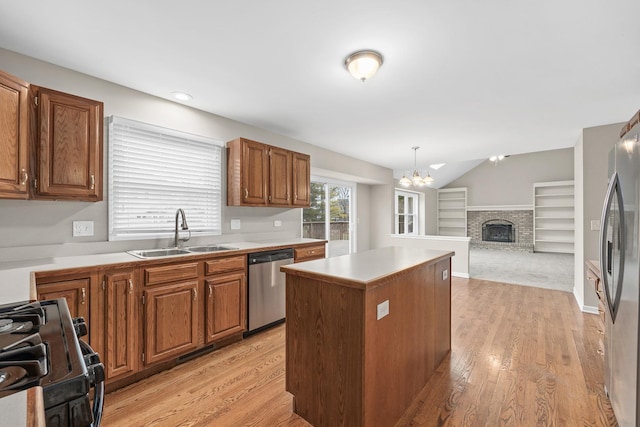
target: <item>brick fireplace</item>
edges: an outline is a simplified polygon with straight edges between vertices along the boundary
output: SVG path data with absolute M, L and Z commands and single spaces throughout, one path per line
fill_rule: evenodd
M 529 252 L 533 252 L 534 245 L 533 238 L 533 210 L 498 210 L 476 211 L 469 210 L 467 213 L 467 234 L 471 239 L 471 246 L 476 248 L 497 249 L 510 251 Z

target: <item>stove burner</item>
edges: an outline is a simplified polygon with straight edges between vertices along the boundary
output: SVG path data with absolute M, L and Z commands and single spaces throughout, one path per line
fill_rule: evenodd
M 7 388 L 21 380 L 27 376 L 27 371 L 19 366 L 9 366 L 7 367 L 0 368 L 0 390 L 7 389 Z
M 4 332 L 10 330 L 12 326 L 13 320 L 9 319 L 0 319 L 0 332 Z

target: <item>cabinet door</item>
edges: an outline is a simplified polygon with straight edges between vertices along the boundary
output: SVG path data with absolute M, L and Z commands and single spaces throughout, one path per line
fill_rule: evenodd
M 105 310 L 104 314 L 105 336 L 104 341 L 103 362 L 106 368 L 106 378 L 110 379 L 135 372 L 136 364 L 136 341 L 137 332 L 135 302 L 135 296 L 132 270 L 124 270 L 126 271 L 107 272 L 104 277 Z
M 206 339 L 208 343 L 215 341 L 233 334 L 242 332 L 246 330 L 246 282 L 244 273 L 236 273 L 213 278 L 206 281 L 207 297 L 207 335 Z
M 43 88 L 38 88 L 39 108 L 39 132 L 37 154 L 38 177 L 35 183 L 36 197 L 41 198 L 98 201 L 102 200 L 103 116 L 103 103 Z
M 27 83 L 15 77 L 0 71 L 0 198 L 9 198 L 24 199 L 28 198 L 28 145 L 29 123 L 29 87 Z
M 292 152 L 272 146 L 269 150 L 269 203 L 272 205 L 280 205 L 289 206 L 291 203 L 290 195 L 291 195 L 292 169 Z
M 269 166 L 267 149 L 266 145 L 254 141 L 246 140 L 242 140 L 242 196 L 242 204 L 259 204 L 266 205 L 268 196 L 268 186 L 269 174 L 268 170 Z
M 292 175 L 293 179 L 292 181 L 293 189 L 293 199 L 292 204 L 295 206 L 310 207 L 310 157 L 311 156 L 299 153 L 293 153 L 293 171 Z
M 179 356 L 197 347 L 197 322 L 198 318 L 197 299 L 197 281 L 189 281 L 145 290 L 145 322 L 146 334 L 145 363 L 149 364 Z
M 50 300 L 60 298 L 65 298 L 72 317 L 83 317 L 88 325 L 89 321 L 89 293 L 91 278 L 79 278 L 76 279 L 37 285 L 37 296 L 38 300 Z M 84 341 L 89 342 L 89 335 L 82 337 Z

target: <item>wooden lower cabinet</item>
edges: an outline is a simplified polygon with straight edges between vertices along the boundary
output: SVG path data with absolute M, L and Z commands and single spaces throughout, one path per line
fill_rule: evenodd
M 294 248 L 294 262 L 301 262 L 324 258 L 326 257 L 325 248 L 325 244 L 318 245 L 310 246 L 298 248 Z
M 146 334 L 145 343 L 144 361 L 146 365 L 177 357 L 197 348 L 198 344 L 197 334 L 198 322 L 198 281 L 195 280 L 144 289 L 145 318 L 145 330 Z
M 89 327 L 89 316 L 90 312 L 89 295 L 91 284 L 91 276 L 84 277 L 45 283 L 36 281 L 37 296 L 38 300 L 49 300 L 61 298 L 65 298 L 72 317 L 83 317 Z M 89 331 L 88 335 L 81 338 L 89 344 L 91 332 Z M 49 280 L 56 280 L 55 276 Z
M 137 351 L 138 334 L 136 302 L 136 287 L 134 283 L 134 269 L 105 272 L 103 276 L 102 289 L 103 293 L 101 302 L 104 310 L 100 314 L 104 327 L 103 348 L 101 355 L 102 361 L 105 366 L 107 379 L 120 378 L 135 373 L 137 369 Z
M 206 342 L 209 343 L 246 330 L 246 277 L 244 272 L 240 272 L 216 277 L 206 280 L 205 284 L 207 292 L 206 313 Z

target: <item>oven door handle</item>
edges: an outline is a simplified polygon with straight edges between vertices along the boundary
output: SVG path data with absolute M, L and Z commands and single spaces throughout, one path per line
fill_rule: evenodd
M 82 340 L 78 340 L 84 357 L 91 385 L 94 389 L 93 404 L 93 422 L 90 427 L 99 427 L 100 425 L 104 406 L 105 376 L 104 365 L 100 362 L 98 354 L 86 343 Z

